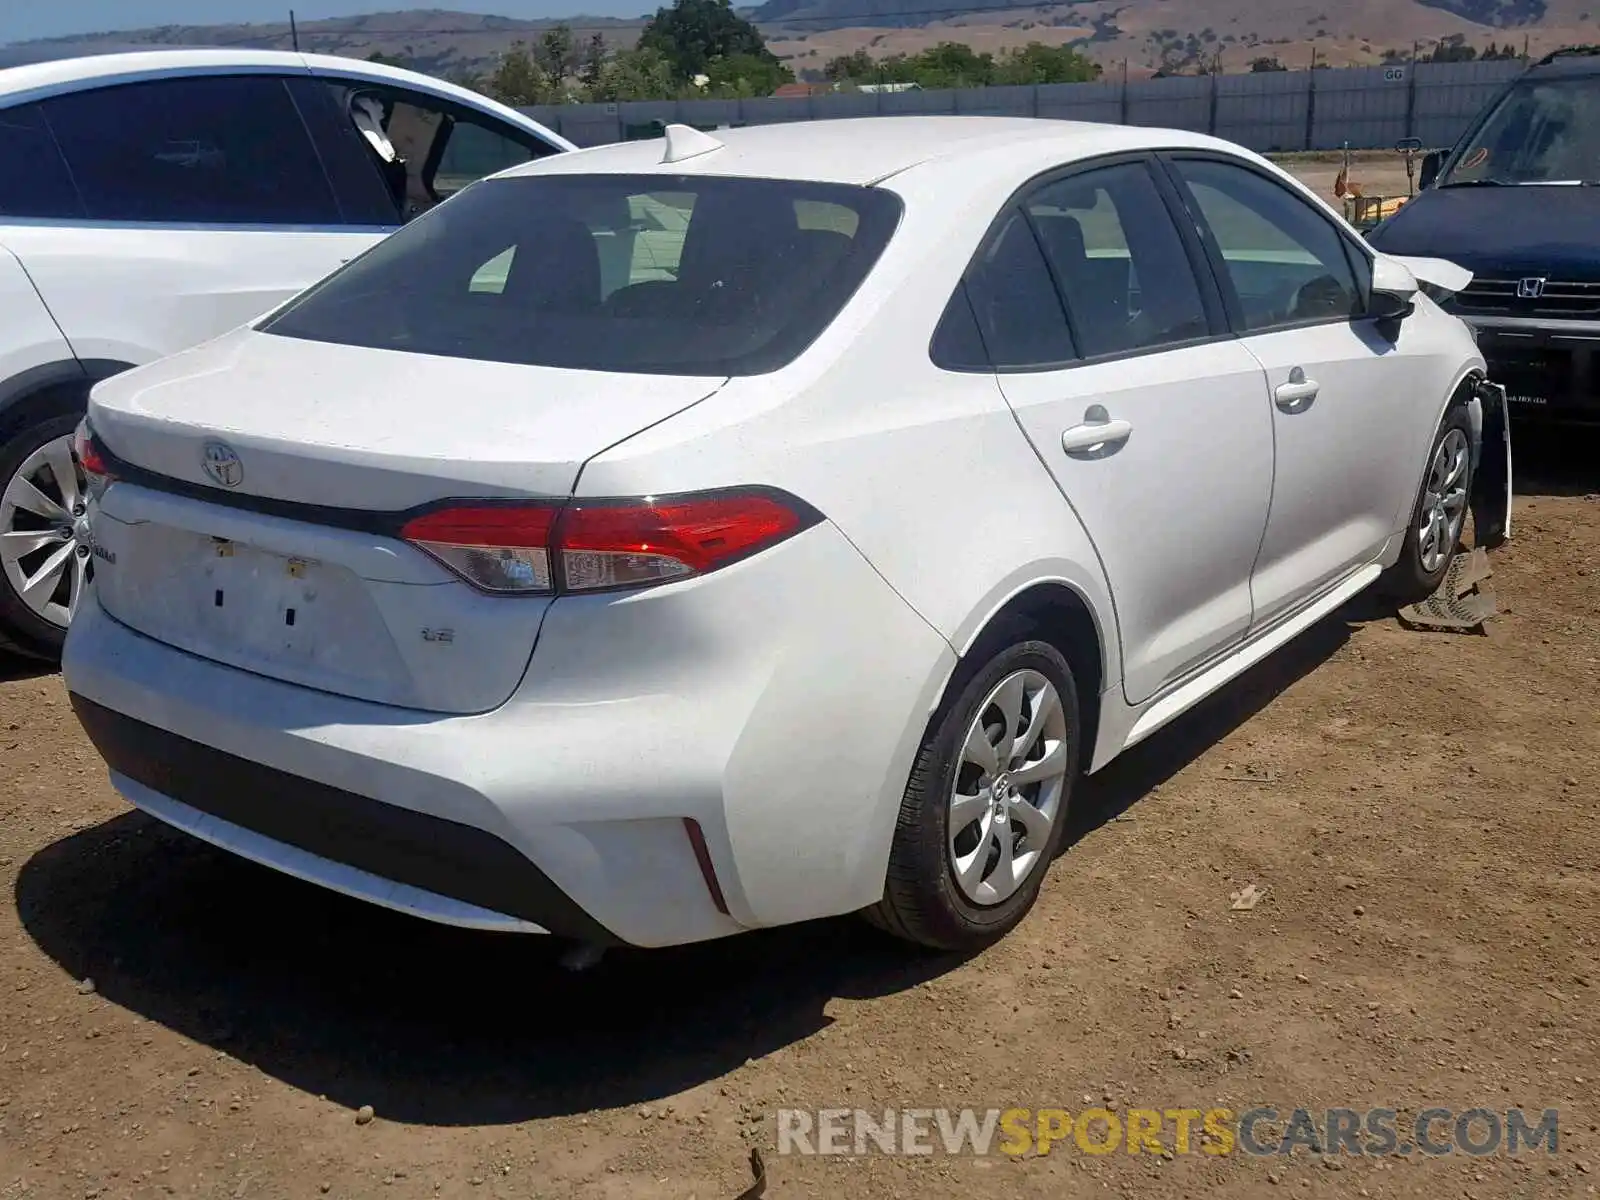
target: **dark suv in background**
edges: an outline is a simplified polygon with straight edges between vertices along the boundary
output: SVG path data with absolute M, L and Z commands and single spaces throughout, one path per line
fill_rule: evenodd
M 1369 242 L 1386 253 L 1448 259 L 1475 273 L 1472 283 L 1446 305 L 1474 326 L 1492 378 L 1506 387 L 1513 415 L 1600 424 L 1600 142 L 1600 47 L 1577 47 L 1548 54 L 1509 84 L 1473 123 L 1453 150 L 1431 153 L 1422 165 L 1422 192 L 1368 234 Z

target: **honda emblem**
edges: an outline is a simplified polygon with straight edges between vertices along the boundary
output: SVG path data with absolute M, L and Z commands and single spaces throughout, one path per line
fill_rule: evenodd
M 1519 299 L 1526 299 L 1533 300 L 1541 298 L 1546 282 L 1545 277 L 1525 277 L 1520 279 L 1517 288 L 1517 295 Z

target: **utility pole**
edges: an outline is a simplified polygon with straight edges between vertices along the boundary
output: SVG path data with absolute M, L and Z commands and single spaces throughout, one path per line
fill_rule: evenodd
M 1309 151 L 1313 148 L 1315 120 L 1315 99 L 1318 50 L 1314 41 L 1311 53 L 1311 64 L 1307 82 L 1307 101 L 1304 136 L 1304 149 Z
M 296 53 L 300 48 L 298 40 L 298 34 L 296 20 L 294 10 L 289 10 L 289 21 L 293 48 Z

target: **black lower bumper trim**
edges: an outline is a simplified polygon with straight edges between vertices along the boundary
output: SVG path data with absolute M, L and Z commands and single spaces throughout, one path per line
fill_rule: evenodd
M 73 692 L 70 702 L 91 740 L 111 769 L 169 798 L 261 835 L 386 879 L 536 923 L 555 935 L 601 944 L 619 944 L 619 939 L 588 915 L 512 845 L 486 831 L 335 788 L 211 748 L 114 711 Z

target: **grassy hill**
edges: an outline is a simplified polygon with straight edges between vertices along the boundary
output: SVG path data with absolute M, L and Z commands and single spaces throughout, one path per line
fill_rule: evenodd
M 761 25 L 772 46 L 797 72 L 818 70 L 831 57 L 864 49 L 873 54 L 913 53 L 945 40 L 968 42 L 980 50 L 996 51 L 1032 42 L 1075 43 L 1108 68 L 1147 74 L 1160 65 L 1220 62 L 1223 70 L 1246 70 L 1254 57 L 1274 57 L 1289 68 L 1305 68 L 1313 57 L 1332 66 L 1380 62 L 1384 51 L 1455 35 L 1480 48 L 1490 42 L 1526 44 L 1534 54 L 1578 41 L 1600 41 L 1600 0 L 1185 0 L 1079 0 L 1030 6 L 1014 0 L 768 0 L 747 12 Z M 426 72 L 455 77 L 484 73 L 513 42 L 534 39 L 556 20 L 526 20 L 431 8 L 299 23 L 301 49 L 361 58 L 382 52 Z M 132 44 L 290 48 L 292 31 L 287 23 L 165 26 L 54 40 L 45 44 L 93 49 Z M 629 46 L 645 20 L 576 15 L 566 19 L 581 40 L 598 31 L 614 47 Z

